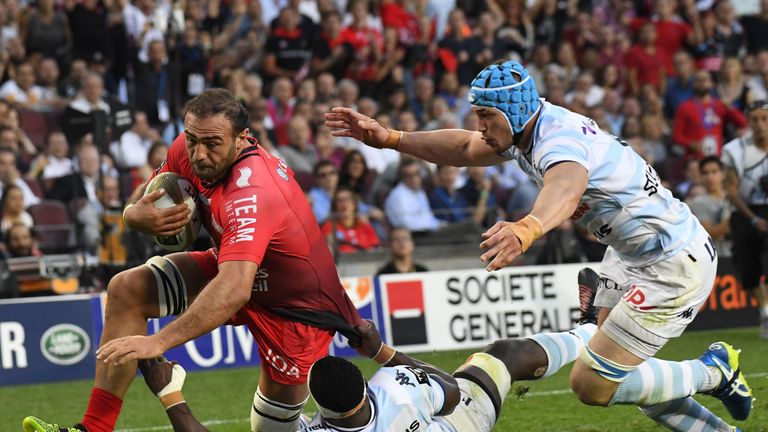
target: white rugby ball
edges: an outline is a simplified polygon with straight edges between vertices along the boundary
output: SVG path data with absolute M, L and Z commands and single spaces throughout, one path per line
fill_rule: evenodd
M 156 208 L 168 208 L 185 202 L 191 209 L 190 220 L 180 233 L 172 236 L 157 235 L 152 237 L 157 245 L 166 250 L 173 252 L 186 250 L 195 240 L 198 234 L 201 222 L 197 208 L 198 193 L 193 184 L 177 174 L 169 172 L 159 174 L 148 183 L 145 191 L 145 195 L 161 189 L 166 193 L 154 203 Z

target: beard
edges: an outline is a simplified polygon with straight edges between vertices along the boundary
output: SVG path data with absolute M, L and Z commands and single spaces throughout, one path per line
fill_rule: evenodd
M 700 89 L 696 88 L 698 89 L 694 89 L 694 93 L 698 98 L 702 98 L 710 94 L 711 93 L 711 89 Z

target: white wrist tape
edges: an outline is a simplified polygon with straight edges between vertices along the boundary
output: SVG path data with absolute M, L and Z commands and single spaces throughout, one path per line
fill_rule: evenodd
M 157 393 L 157 396 L 165 406 L 166 410 L 185 401 L 181 392 L 182 390 L 186 375 L 186 371 L 179 365 L 177 364 L 173 366 L 171 380 L 161 391 Z

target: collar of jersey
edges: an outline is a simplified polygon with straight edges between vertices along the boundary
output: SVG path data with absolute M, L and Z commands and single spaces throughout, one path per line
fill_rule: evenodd
M 232 168 L 233 167 L 238 164 L 244 159 L 251 156 L 259 156 L 258 149 L 255 139 L 248 137 L 249 143 L 250 141 L 252 145 L 242 150 L 238 157 L 231 165 L 228 172 L 220 179 L 214 182 L 210 182 L 202 181 L 202 186 L 207 189 L 211 189 L 216 187 L 226 179 L 228 178 Z
M 359 432 L 364 430 L 376 423 L 377 416 L 378 412 L 375 397 L 369 388 L 367 392 L 368 402 L 371 408 L 371 416 L 369 422 L 365 425 L 360 427 L 350 428 L 345 428 L 329 424 L 323 418 L 324 427 L 333 430 L 341 432 Z

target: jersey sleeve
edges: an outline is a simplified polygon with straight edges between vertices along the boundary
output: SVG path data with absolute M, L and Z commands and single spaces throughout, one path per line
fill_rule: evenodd
M 582 166 L 589 172 L 591 167 L 589 155 L 589 146 L 590 144 L 580 131 L 568 131 L 564 130 L 550 134 L 543 140 L 535 144 L 533 155 L 534 166 L 540 167 L 542 177 L 546 171 L 555 165 L 562 162 L 575 162 Z
M 218 212 L 222 221 L 223 232 L 220 244 L 219 263 L 227 261 L 251 261 L 260 265 L 270 241 L 288 212 L 282 195 L 265 187 L 252 186 L 245 188 L 237 188 L 226 194 L 220 205 Z

